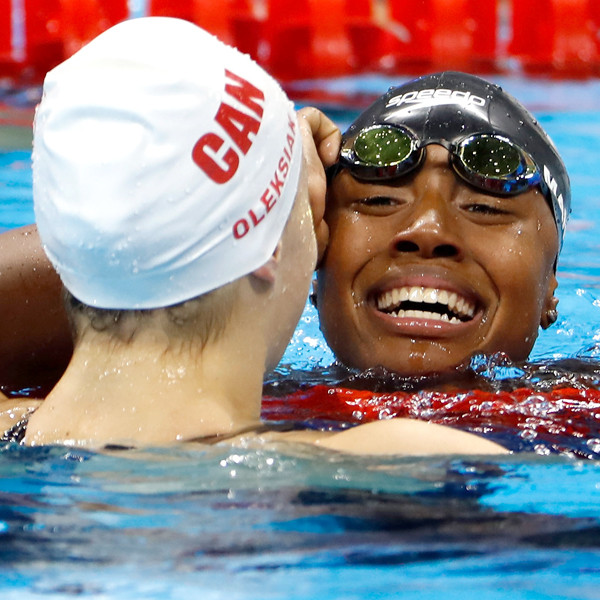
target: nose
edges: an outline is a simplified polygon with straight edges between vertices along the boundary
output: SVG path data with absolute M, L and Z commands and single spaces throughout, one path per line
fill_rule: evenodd
M 441 146 L 431 145 L 427 147 L 427 154 L 424 164 L 411 183 L 413 202 L 413 207 L 408 221 L 404 221 L 402 229 L 397 232 L 392 242 L 392 252 L 396 254 L 413 253 L 424 258 L 445 258 L 460 259 L 463 255 L 463 251 L 457 218 L 452 209 L 452 200 L 457 188 L 456 178 L 449 165 L 449 152 Z

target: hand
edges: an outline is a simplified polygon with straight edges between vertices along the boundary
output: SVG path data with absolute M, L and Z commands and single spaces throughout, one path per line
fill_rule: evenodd
M 328 242 L 329 234 L 329 229 L 323 218 L 325 210 L 326 190 L 326 180 L 325 169 L 335 163 L 337 159 L 341 142 L 341 133 L 337 127 L 326 115 L 316 108 L 312 107 L 307 107 L 298 110 L 298 119 L 303 145 L 303 150 L 308 176 L 308 188 L 318 251 L 317 267 L 323 255 Z

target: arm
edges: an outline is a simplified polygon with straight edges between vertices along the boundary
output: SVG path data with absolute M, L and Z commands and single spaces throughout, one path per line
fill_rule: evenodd
M 507 450 L 501 446 L 480 436 L 441 425 L 412 419 L 395 418 L 395 419 L 376 421 L 355 427 L 316 441 L 317 445 L 342 452 L 357 454 L 439 455 L 454 454 L 506 454 Z
M 349 454 L 362 455 L 398 455 L 402 456 L 425 455 L 492 455 L 507 454 L 507 450 L 498 444 L 477 435 L 449 427 L 419 420 L 403 418 L 376 421 L 356 426 L 341 432 L 300 431 L 281 434 L 280 440 L 291 442 L 311 443 L 324 448 Z
M 8 231 L 0 235 L 0 313 L 2 320 L 2 334 L 0 338 L 0 385 L 16 388 L 42 385 L 49 388 L 60 376 L 70 357 L 72 345 L 67 318 L 63 308 L 60 279 L 44 254 L 35 226 L 28 226 Z

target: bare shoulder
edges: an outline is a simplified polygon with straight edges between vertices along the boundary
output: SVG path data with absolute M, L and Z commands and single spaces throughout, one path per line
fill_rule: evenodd
M 8 431 L 29 413 L 36 409 L 41 404 L 42 400 L 27 398 L 7 398 L 4 394 L 0 393 L 0 435 Z
M 296 443 L 308 443 L 339 452 L 364 455 L 411 455 L 484 454 L 488 455 L 507 454 L 507 450 L 498 444 L 479 436 L 445 426 L 412 419 L 395 418 L 367 423 L 339 432 L 297 431 L 285 433 L 272 432 L 261 436 L 265 441 L 282 441 Z

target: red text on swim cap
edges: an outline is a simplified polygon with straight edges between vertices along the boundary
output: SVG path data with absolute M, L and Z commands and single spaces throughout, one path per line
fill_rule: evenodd
M 248 210 L 247 216 L 240 219 L 233 225 L 233 234 L 236 239 L 244 237 L 249 231 L 258 226 L 275 206 L 282 194 L 291 166 L 294 145 L 296 141 L 296 127 L 295 120 L 289 116 L 288 125 L 288 130 L 282 151 L 275 170 L 267 186 L 260 197 L 260 203 L 253 209 Z
M 238 151 L 245 155 L 249 150 L 260 127 L 263 111 L 264 95 L 262 91 L 246 80 L 225 69 L 226 80 L 225 92 L 240 105 L 251 112 L 249 113 L 225 102 L 221 102 L 214 120 L 224 130 L 224 135 L 211 132 L 205 134 L 197 140 L 192 152 L 192 157 L 195 163 L 217 184 L 223 184 L 229 181 L 237 171 L 239 164 L 239 158 Z

